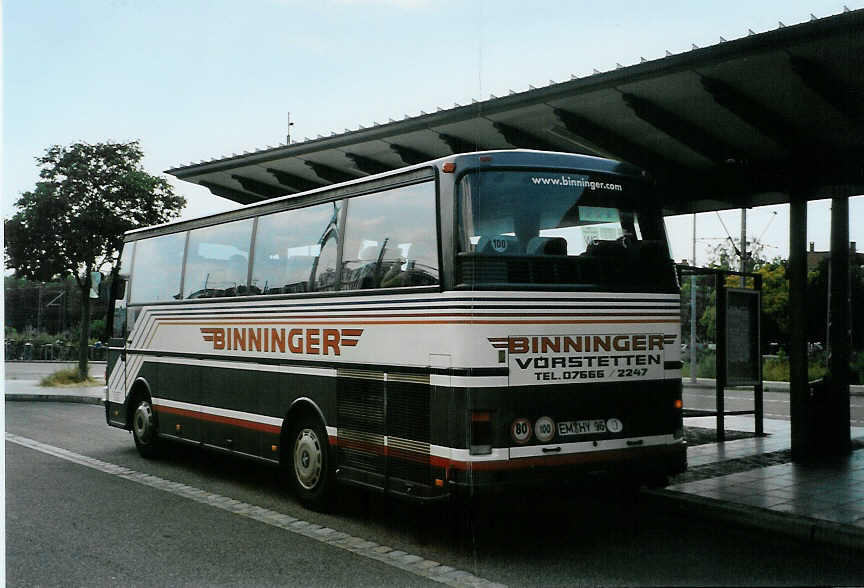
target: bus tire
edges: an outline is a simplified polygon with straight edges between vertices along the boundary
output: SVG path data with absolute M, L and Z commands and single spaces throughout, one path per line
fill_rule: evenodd
M 318 418 L 309 414 L 303 414 L 293 422 L 289 434 L 289 457 L 286 469 L 295 493 L 304 506 L 317 510 L 323 510 L 328 506 L 333 482 L 330 465 L 329 444 L 325 429 Z
M 140 455 L 145 458 L 150 459 L 158 457 L 161 449 L 157 431 L 158 431 L 157 420 L 156 416 L 149 398 L 138 398 L 132 414 L 131 430 L 136 447 Z

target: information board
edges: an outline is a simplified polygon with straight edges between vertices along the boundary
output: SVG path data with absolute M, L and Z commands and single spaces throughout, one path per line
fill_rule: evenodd
M 757 385 L 760 380 L 760 316 L 761 300 L 759 290 L 728 288 L 726 294 L 726 363 L 727 385 L 734 386 Z

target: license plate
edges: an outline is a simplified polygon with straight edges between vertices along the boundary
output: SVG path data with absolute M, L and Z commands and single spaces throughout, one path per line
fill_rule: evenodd
M 590 420 L 566 421 L 557 423 L 558 435 L 561 436 L 586 435 L 602 433 L 607 432 L 607 428 L 606 421 L 602 419 L 592 419 Z

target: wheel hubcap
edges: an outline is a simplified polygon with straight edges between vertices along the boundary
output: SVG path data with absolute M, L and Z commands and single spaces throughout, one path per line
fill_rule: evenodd
M 136 436 L 140 443 L 146 444 L 151 441 L 153 434 L 153 415 L 151 406 L 147 402 L 142 402 L 137 408 L 133 417 L 133 429 Z
M 320 441 L 315 431 L 308 429 L 303 429 L 298 434 L 294 447 L 294 469 L 297 480 L 302 487 L 307 490 L 314 489 L 321 477 L 323 459 Z

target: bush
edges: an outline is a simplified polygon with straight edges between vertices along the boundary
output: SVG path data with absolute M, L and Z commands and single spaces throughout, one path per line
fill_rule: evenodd
M 712 351 L 699 351 L 697 354 L 696 376 L 700 378 L 716 378 L 716 354 Z M 682 368 L 682 373 L 683 377 L 690 377 L 690 363 L 685 361 Z M 685 358 L 689 358 L 688 354 Z
M 785 357 L 779 356 L 776 358 L 769 358 L 763 361 L 763 380 L 770 381 L 789 381 L 790 375 L 790 366 L 788 361 Z
M 851 370 L 850 379 L 852 384 L 864 384 L 864 351 L 860 351 L 851 353 L 850 370 Z
M 80 385 L 99 385 L 101 382 L 92 378 L 80 379 L 77 368 L 66 368 L 55 372 L 43 378 L 40 382 L 40 386 L 47 387 L 56 387 Z
M 790 378 L 790 363 L 787 355 L 781 350 L 776 357 L 770 357 L 763 360 L 762 375 L 763 381 L 777 381 L 788 382 Z M 712 352 L 704 352 L 697 357 L 697 377 L 704 378 L 716 378 L 716 355 Z M 808 377 L 810 381 L 821 378 L 827 373 L 826 354 L 821 353 L 812 355 L 808 362 Z M 851 373 L 850 378 L 852 384 L 864 383 L 864 352 L 854 353 L 850 366 Z M 685 362 L 682 369 L 683 377 L 689 377 L 690 373 L 689 363 Z

